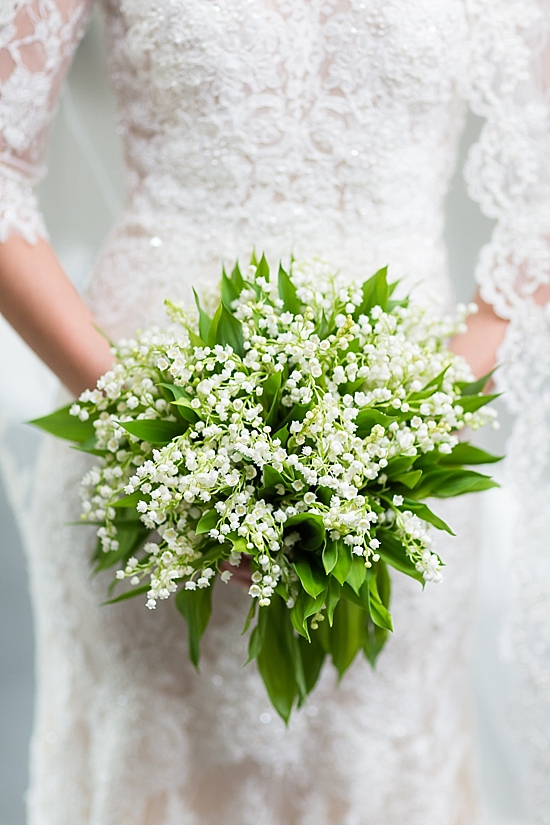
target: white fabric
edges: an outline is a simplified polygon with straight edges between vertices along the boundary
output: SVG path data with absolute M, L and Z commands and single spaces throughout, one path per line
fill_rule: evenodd
M 499 219 L 493 243 L 483 256 L 479 276 L 500 313 L 513 316 L 508 375 L 524 382 L 525 363 L 540 365 L 540 348 L 547 340 L 541 313 L 527 303 L 525 284 L 540 282 L 545 271 L 545 185 L 538 165 L 544 157 L 546 114 L 541 76 L 530 60 L 540 49 L 544 7 L 534 2 L 323 0 L 217 0 L 111 0 L 104 4 L 109 35 L 109 69 L 118 97 L 127 158 L 129 200 L 96 267 L 88 298 L 100 322 L 113 336 L 162 318 L 163 296 L 188 297 L 191 284 L 214 283 L 221 258 L 246 253 L 253 244 L 273 255 L 322 253 L 360 278 L 389 261 L 392 273 L 442 302 L 450 297 L 442 238 L 442 200 L 454 163 L 465 97 L 489 122 L 469 167 L 471 184 L 487 213 Z M 218 823 L 367 824 L 474 825 L 477 816 L 469 753 L 470 728 L 464 686 L 464 659 L 476 550 L 468 501 L 446 506 L 461 539 L 439 545 L 449 567 L 444 584 L 420 594 L 410 582 L 396 581 L 394 607 L 397 630 L 374 675 L 359 661 L 337 689 L 328 669 L 309 709 L 297 715 L 286 733 L 270 710 L 254 668 L 240 669 L 242 594 L 229 588 L 219 593 L 217 611 L 205 642 L 201 677 L 186 666 L 183 625 L 168 605 L 153 618 L 140 603 L 100 609 L 106 580 L 88 581 L 89 548 L 79 528 L 66 526 L 79 514 L 75 491 L 83 466 L 81 458 L 56 444 L 44 455 L 34 523 L 27 524 L 39 634 L 41 695 L 34 749 L 31 824 Z M 44 231 L 29 195 L 29 182 L 39 174 L 44 140 L 57 89 L 88 8 L 78 0 L 18 2 L 0 30 L 0 112 L 2 156 L 0 238 L 16 231 L 31 239 Z M 536 817 L 544 823 L 550 807 L 544 799 L 545 741 L 533 765 L 539 788 Z M 540 456 L 543 422 L 520 422 L 515 451 L 521 456 L 524 431 Z M 538 593 L 537 610 L 531 617 L 538 646 L 547 617 Z M 534 317 L 542 330 L 535 346 L 522 352 Z M 543 670 L 545 659 L 523 640 L 531 665 Z M 522 479 L 527 492 L 541 475 L 529 471 Z M 544 672 L 530 697 L 539 703 Z M 33 50 L 32 61 L 21 47 L 22 37 Z

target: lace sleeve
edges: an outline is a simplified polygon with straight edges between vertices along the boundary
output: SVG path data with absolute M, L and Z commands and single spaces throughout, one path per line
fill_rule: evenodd
M 515 744 L 520 755 L 517 763 L 531 822 L 542 825 L 550 822 L 550 587 L 550 305 L 542 300 L 550 291 L 550 0 L 466 0 L 471 22 L 467 71 L 466 94 L 473 111 L 486 119 L 478 142 L 471 151 L 466 171 L 470 192 L 486 215 L 496 220 L 491 242 L 482 250 L 476 274 L 483 298 L 492 304 L 496 312 L 510 321 L 499 355 L 500 366 L 495 379 L 516 419 L 507 447 L 507 483 L 518 505 L 509 568 L 514 596 L 501 640 L 515 661 L 511 676 L 517 688 L 514 703 L 506 710 L 516 733 Z
M 468 0 L 467 4 L 472 22 L 466 95 L 473 111 L 486 119 L 479 141 L 471 150 L 465 173 L 471 195 L 487 216 L 496 220 L 491 242 L 482 250 L 476 274 L 483 298 L 503 317 L 511 319 L 541 285 L 550 282 L 550 5 L 549 0 Z
M 82 31 L 91 0 L 0 0 L 0 242 L 5 242 L 12 233 L 17 233 L 33 244 L 39 236 L 47 236 L 33 191 L 34 186 L 44 173 L 44 157 L 50 124 L 54 113 L 60 88 Z

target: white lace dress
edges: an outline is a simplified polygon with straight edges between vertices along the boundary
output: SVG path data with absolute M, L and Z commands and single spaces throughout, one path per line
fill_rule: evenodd
M 131 333 L 135 327 L 163 320 L 163 297 L 189 298 L 190 286 L 216 282 L 222 258 L 230 262 L 255 246 L 272 257 L 322 255 L 361 279 L 388 262 L 392 275 L 443 303 L 451 299 L 443 240 L 443 200 L 453 168 L 466 102 L 488 121 L 468 168 L 473 192 L 498 225 L 478 269 L 485 296 L 513 322 L 508 351 L 511 394 L 518 406 L 527 391 L 540 394 L 541 379 L 529 390 L 521 361 L 534 362 L 524 330 L 539 328 L 544 341 L 546 321 L 527 296 L 549 269 L 545 239 L 550 225 L 543 159 L 548 157 L 548 116 L 542 60 L 548 15 L 544 3 L 533 0 L 125 0 L 104 0 L 110 73 L 119 101 L 119 125 L 125 144 L 128 199 L 96 265 L 88 299 L 101 325 L 113 336 Z M 42 455 L 35 508 L 26 530 L 37 625 L 39 693 L 29 799 L 30 825 L 475 825 L 478 817 L 472 766 L 465 658 L 476 569 L 476 509 L 467 499 L 439 507 L 459 536 L 438 538 L 438 549 L 447 563 L 445 581 L 422 592 L 416 583 L 395 577 L 393 603 L 396 630 L 374 671 L 358 659 L 339 685 L 328 666 L 307 706 L 285 727 L 271 709 L 254 666 L 244 667 L 246 640 L 240 634 L 248 598 L 237 587 L 218 587 L 213 618 L 204 640 L 200 676 L 187 663 L 185 625 L 170 602 L 151 614 L 140 601 L 103 607 L 108 578 L 90 579 L 88 562 L 94 539 L 83 527 L 70 526 L 79 513 L 78 484 L 86 459 L 52 441 Z M 0 241 L 17 232 L 31 242 L 45 233 L 33 196 L 58 90 L 90 9 L 87 0 L 2 0 L 0 15 Z M 537 776 L 544 776 L 548 747 L 544 741 L 536 752 Z M 550 808 L 541 783 L 537 818 L 546 823 Z M 516 449 L 534 432 L 525 416 Z

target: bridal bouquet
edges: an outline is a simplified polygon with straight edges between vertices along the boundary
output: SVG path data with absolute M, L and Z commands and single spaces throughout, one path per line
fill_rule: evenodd
M 361 285 L 348 284 L 319 262 L 293 263 L 288 273 L 281 267 L 273 280 L 264 256 L 242 273 L 237 265 L 229 277 L 224 271 L 217 307 L 203 308 L 197 297 L 197 314 L 166 300 L 171 325 L 164 331 L 152 329 L 113 347 L 116 365 L 74 404 L 34 423 L 99 458 L 83 480 L 83 521 L 97 525 L 98 545 L 93 559 L 97 572 L 116 565 L 115 584 L 127 580 L 129 587 L 111 602 L 142 594 L 150 610 L 171 597 L 188 624 L 190 659 L 198 665 L 200 639 L 209 621 L 213 585 L 230 581 L 232 569 L 246 562 L 251 568 L 249 661 L 255 659 L 274 708 L 287 720 L 295 703 L 301 703 L 314 686 L 327 654 L 341 676 L 361 650 L 373 665 L 391 630 L 389 567 L 424 583 L 441 581 L 443 562 L 432 549 L 430 528 L 452 532 L 425 501 L 433 497 L 448 497 L 496 486 L 489 477 L 463 467 L 497 460 L 456 436 L 465 425 L 473 429 L 493 420 L 495 413 L 485 405 L 495 396 L 481 394 L 486 380 L 474 381 L 464 360 L 450 352 L 444 341 L 461 328 L 462 320 L 436 319 L 424 307 L 409 300 L 393 300 L 385 268 Z

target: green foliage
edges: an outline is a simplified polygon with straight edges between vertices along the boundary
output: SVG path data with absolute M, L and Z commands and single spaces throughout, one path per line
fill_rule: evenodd
M 188 640 L 190 660 L 198 670 L 200 655 L 200 641 L 209 621 L 212 608 L 211 602 L 212 594 L 212 586 L 192 590 L 180 589 L 174 598 L 177 608 L 185 619 L 188 627 Z
M 299 544 L 300 548 L 307 551 L 311 551 L 316 550 L 322 546 L 325 540 L 325 529 L 322 516 L 309 513 L 300 513 L 289 518 L 286 522 L 285 527 L 289 530 L 295 530 L 300 534 L 301 538 Z
M 35 419 L 28 423 L 39 428 L 55 436 L 81 444 L 94 437 L 95 433 L 92 418 L 86 421 L 82 421 L 76 416 L 71 415 L 69 411 L 72 405 L 68 405 L 46 416 Z
M 341 678 L 355 658 L 364 643 L 366 616 L 364 609 L 346 599 L 341 599 L 336 606 L 334 613 L 333 624 L 329 634 L 329 647 L 332 660 Z
M 146 594 L 150 588 L 150 584 L 145 584 L 140 586 L 134 587 L 127 591 L 112 599 L 106 601 L 101 604 L 103 605 L 108 605 L 115 604 L 121 602 Z
M 297 296 L 296 289 L 289 276 L 285 271 L 282 266 L 280 266 L 278 276 L 278 287 L 279 295 L 283 303 L 285 311 L 288 311 L 294 314 L 298 314 L 302 312 L 302 305 Z
M 356 311 L 355 316 L 357 317 L 362 314 L 367 315 L 370 313 L 374 306 L 379 306 L 385 311 L 390 294 L 390 289 L 387 282 L 387 277 L 388 267 L 386 266 L 377 271 L 373 276 L 364 282 L 362 288 L 363 300 L 360 306 Z
M 275 595 L 265 613 L 261 645 L 257 658 L 258 667 L 272 704 L 283 719 L 288 722 L 296 698 L 299 692 L 299 681 L 303 692 L 307 689 L 304 682 L 303 667 L 297 639 L 294 634 L 288 610 L 282 599 Z
M 155 477 L 147 487 L 131 477 L 138 466 L 167 460 L 160 474 L 167 489 L 175 465 L 179 480 L 193 473 L 185 454 L 201 441 L 206 430 L 222 431 L 242 414 L 251 425 L 253 439 L 266 432 L 268 458 L 257 460 L 247 447 L 239 448 L 233 467 L 237 482 L 220 471 L 221 482 L 204 497 L 194 492 L 182 501 L 183 486 L 173 485 L 161 522 L 187 539 L 189 551 L 174 575 L 179 587 L 174 602 L 188 625 L 189 657 L 198 669 L 201 640 L 211 615 L 212 586 L 185 587 L 186 581 L 212 583 L 232 551 L 250 559 L 258 583 L 243 632 L 249 632 L 248 661 L 255 660 L 273 705 L 285 722 L 313 689 L 328 656 L 341 678 L 360 651 L 374 665 L 392 630 L 390 568 L 423 584 L 421 541 L 406 531 L 411 512 L 424 523 L 452 534 L 451 528 L 426 503 L 427 497 L 444 498 L 495 487 L 493 479 L 468 467 L 489 464 L 500 459 L 448 434 L 462 414 L 473 413 L 474 426 L 485 419 L 476 412 L 498 396 L 484 393 L 490 374 L 477 381 L 452 384 L 451 375 L 457 375 L 441 335 L 430 325 L 427 333 L 437 366 L 426 369 L 416 389 L 360 408 L 345 450 L 353 453 L 359 439 L 368 439 L 374 461 L 381 457 L 377 478 L 361 469 L 351 482 L 367 520 L 374 511 L 381 519 L 363 522 L 360 556 L 344 540 L 353 500 L 312 463 L 331 464 L 324 450 L 332 435 L 351 431 L 341 410 L 327 423 L 319 413 L 322 404 L 350 407 L 354 393 L 369 393 L 371 386 L 365 376 L 377 324 L 352 326 L 361 314 L 372 317 L 375 306 L 388 313 L 408 304 L 392 298 L 397 283 L 388 284 L 387 266 L 362 283 L 360 305 L 352 312 L 358 298 L 344 300 L 332 281 L 326 293 L 333 305 L 313 297 L 308 307 L 300 300 L 292 274 L 279 265 L 277 281 L 278 302 L 265 286 L 271 275 L 265 255 L 251 256 L 255 273 L 244 278 L 237 262 L 230 275 L 222 271 L 219 305 L 211 318 L 195 293 L 199 323 L 189 321 L 185 311 L 168 301 L 169 314 L 189 331 L 190 348 L 185 340 L 181 353 L 190 368 L 178 375 L 172 368 L 156 366 L 173 356 L 154 343 L 141 367 L 156 388 L 141 395 L 128 380 L 114 401 L 102 396 L 100 403 L 88 403 L 89 419 L 84 423 L 65 408 L 30 423 L 76 443 L 76 449 L 102 457 L 106 480 L 122 454 L 126 456 L 125 476 L 107 503 L 109 531 L 92 556 L 96 572 L 132 561 L 127 574 L 145 579 L 157 554 L 141 549 L 156 522 L 141 511 L 164 504 L 154 497 Z M 431 417 L 443 444 L 434 437 L 427 448 L 419 439 L 414 447 L 386 449 L 397 427 L 415 429 L 414 416 Z M 242 491 L 245 515 L 255 500 L 274 517 L 262 548 L 262 536 L 227 515 Z M 301 337 L 277 343 L 277 335 L 303 325 L 318 363 L 310 375 L 299 355 Z M 455 413 L 426 415 L 421 406 L 439 391 L 452 394 Z M 217 345 L 232 348 L 228 374 L 241 373 L 218 405 L 217 393 L 228 354 L 212 351 Z M 148 593 L 154 604 L 153 579 L 110 599 L 109 605 Z M 237 311 L 243 291 L 252 296 L 246 313 Z M 304 466 L 297 470 L 297 456 L 315 469 L 311 483 Z M 198 381 L 213 377 L 210 391 L 197 390 Z M 209 462 L 227 442 L 226 438 L 213 444 Z M 335 367 L 347 367 L 343 379 L 330 376 Z M 99 508 L 88 521 L 103 526 Z M 96 431 L 108 418 L 107 436 Z M 342 464 L 353 461 L 342 447 Z M 159 532 L 162 552 L 170 545 Z M 228 507 L 222 514 L 213 506 L 220 502 Z M 177 440 L 173 450 L 156 450 Z M 142 418 L 151 411 L 166 418 Z M 332 516 L 335 510 L 344 514 L 340 522 Z M 245 355 L 255 348 L 257 361 Z M 345 366 L 357 361 L 356 371 Z M 251 391 L 244 379 L 256 384 Z M 129 434 L 121 439 L 120 426 Z
M 315 599 L 326 590 L 328 583 L 327 575 L 323 571 L 316 562 L 316 556 L 310 555 L 311 562 L 304 557 L 294 564 L 294 568 L 306 593 Z
M 338 546 L 337 542 L 330 539 L 327 539 L 322 554 L 322 559 L 326 574 L 330 574 L 334 569 L 338 560 Z
M 127 432 L 141 440 L 154 444 L 162 445 L 168 443 L 183 433 L 185 428 L 180 422 L 161 420 L 149 420 L 143 419 L 126 422 L 121 422 L 121 425 Z
M 202 308 L 198 295 L 195 289 L 193 289 L 195 300 L 199 314 L 199 335 L 203 342 L 208 341 L 210 330 L 212 324 L 212 320 Z
M 204 514 L 199 520 L 195 529 L 196 534 L 199 535 L 205 533 L 207 533 L 217 525 L 219 517 L 219 515 L 213 508 Z
M 208 339 L 209 345 L 219 344 L 223 346 L 230 345 L 235 353 L 241 357 L 244 356 L 243 336 L 241 323 L 226 306 L 223 302 L 218 309 L 212 323 Z

